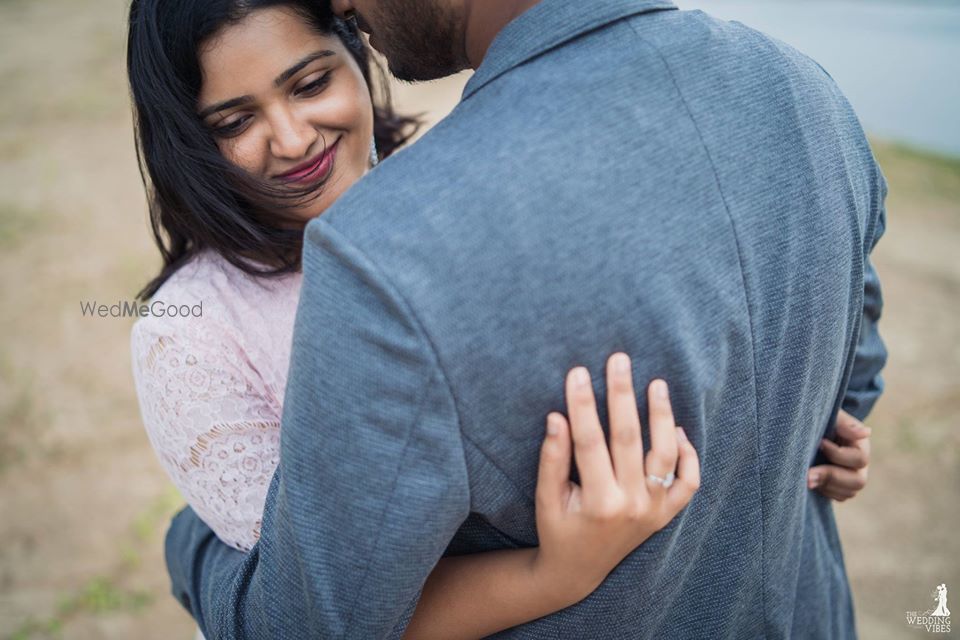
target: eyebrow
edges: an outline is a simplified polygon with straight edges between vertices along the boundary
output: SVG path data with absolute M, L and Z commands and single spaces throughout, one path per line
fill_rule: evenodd
M 306 56 L 276 77 L 274 81 L 275 86 L 279 87 L 309 64 L 314 61 L 322 58 L 336 55 L 334 51 L 328 50 L 319 50 Z
M 308 65 L 316 60 L 336 55 L 335 51 L 327 50 L 320 50 L 309 54 L 277 76 L 274 80 L 274 85 L 278 87 L 282 85 Z M 250 95 L 244 95 L 215 104 L 205 108 L 199 112 L 198 116 L 201 120 L 205 119 L 210 115 L 219 111 L 223 111 L 235 107 L 254 101 L 254 97 Z
M 236 97 L 223 102 L 212 105 L 200 111 L 198 117 L 202 120 L 206 119 L 211 114 L 245 104 L 253 101 L 254 97 L 250 95 L 246 95 L 244 96 Z

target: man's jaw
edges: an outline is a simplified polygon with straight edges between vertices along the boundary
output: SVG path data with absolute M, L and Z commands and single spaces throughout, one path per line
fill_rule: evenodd
M 414 25 L 399 25 L 390 12 L 382 13 L 372 10 L 368 20 L 359 11 L 351 10 L 350 17 L 355 20 L 357 28 L 367 34 L 370 46 L 385 58 L 391 74 L 399 80 L 410 82 L 429 81 L 448 76 L 469 67 L 469 62 L 464 53 L 464 16 L 454 17 L 453 13 L 444 13 L 443 0 L 407 0 L 412 8 L 418 3 L 423 3 L 424 7 L 421 23 Z M 447 53 L 431 49 L 431 45 L 451 47 Z M 419 11 L 411 10 L 399 15 L 415 16 Z M 446 7 L 446 11 L 453 11 L 452 7 Z M 409 31 L 402 27 L 409 26 Z

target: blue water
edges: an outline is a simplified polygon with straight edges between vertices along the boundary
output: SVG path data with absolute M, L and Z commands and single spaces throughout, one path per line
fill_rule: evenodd
M 737 20 L 786 42 L 818 61 L 832 75 L 855 108 L 865 128 L 872 135 L 960 157 L 960 1 L 915 0 L 911 2 L 866 0 L 678 0 L 682 9 L 700 9 L 720 18 Z

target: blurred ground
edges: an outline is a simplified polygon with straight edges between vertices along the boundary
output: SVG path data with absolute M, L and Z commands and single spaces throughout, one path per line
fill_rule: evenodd
M 128 320 L 81 318 L 79 301 L 129 299 L 152 273 L 157 260 L 147 232 L 144 202 L 135 163 L 123 68 L 125 0 L 0 0 L 0 399 L 0 638 L 189 639 L 193 624 L 170 595 L 160 553 L 167 519 L 181 504 L 153 457 L 141 426 L 129 374 Z M 912 634 L 904 624 L 905 611 L 929 609 L 931 589 L 942 581 L 960 591 L 958 419 L 960 402 L 960 164 L 877 143 L 877 151 L 891 186 L 888 230 L 875 255 L 888 302 L 882 328 L 891 350 L 887 393 L 873 416 L 875 459 L 866 493 L 837 509 L 863 638 L 901 638 Z M 404 110 L 442 112 L 456 102 L 463 77 L 429 87 L 400 87 L 395 94 Z

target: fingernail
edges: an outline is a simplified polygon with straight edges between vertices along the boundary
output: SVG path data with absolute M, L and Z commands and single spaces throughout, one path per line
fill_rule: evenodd
M 810 475 L 809 482 L 811 488 L 815 488 L 819 483 L 820 479 L 820 475 L 818 473 L 814 473 Z
M 662 399 L 667 399 L 669 394 L 668 391 L 668 387 L 666 382 L 658 379 L 653 382 L 653 388 L 654 394 L 657 398 Z
M 625 374 L 630 371 L 631 362 L 629 357 L 623 353 L 618 353 L 613 356 L 613 367 L 615 372 L 621 374 Z
M 576 387 L 585 387 L 589 384 L 590 380 L 589 374 L 587 369 L 583 367 L 576 367 L 572 373 L 572 381 Z
M 547 420 L 547 436 L 554 436 L 558 435 L 560 428 L 559 424 L 555 417 L 551 416 Z
M 677 427 L 678 436 L 680 440 L 684 442 L 688 441 L 688 439 L 683 428 L 681 427 Z
M 861 424 L 857 425 L 857 430 L 861 433 L 866 435 L 870 435 L 872 431 L 871 428 L 865 425 Z

